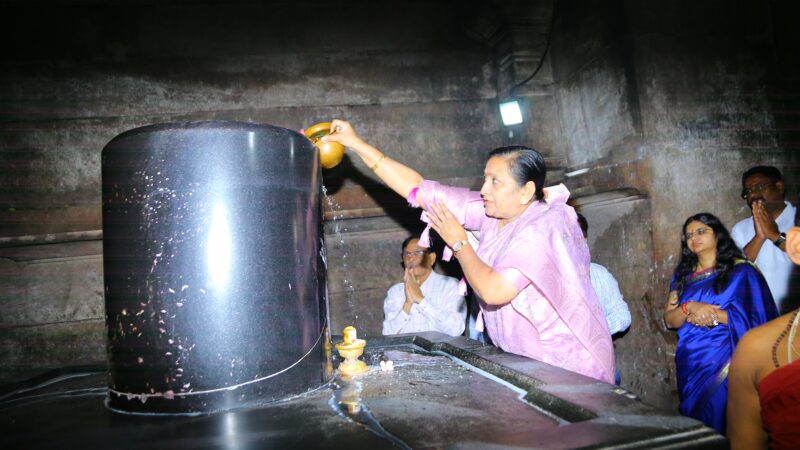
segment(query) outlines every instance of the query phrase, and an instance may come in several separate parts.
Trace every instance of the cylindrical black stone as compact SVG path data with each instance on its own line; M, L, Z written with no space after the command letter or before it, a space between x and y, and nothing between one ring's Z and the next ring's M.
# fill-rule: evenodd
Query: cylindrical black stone
M318 388L332 378L320 196L321 175L317 148L300 133L274 126L235 122L194 122L146 126L117 135L102 151L102 164L105 297L110 370L108 406L117 411L161 414L214 412L279 400Z

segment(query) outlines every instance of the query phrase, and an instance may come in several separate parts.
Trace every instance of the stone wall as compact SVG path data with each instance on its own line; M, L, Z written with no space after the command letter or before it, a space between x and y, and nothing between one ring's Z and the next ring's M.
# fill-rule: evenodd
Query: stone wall
M633 330L618 342L617 349L630 348L619 360L624 384L653 404L674 408L675 394L657 387L659 383L674 383L675 332L665 329L661 316L672 271L677 263L680 227L687 216L704 210L716 214L729 227L750 213L739 195L741 173L754 164L773 164L783 169L792 187L789 198L793 198L798 180L797 134L787 134L787 128L797 129L798 93L796 76L785 71L790 61L772 59L778 37L773 35L771 6L788 6L783 2L659 2L613 0L567 1L558 2L556 27L552 42L552 69L566 147L567 171L584 168L589 171L568 181L579 205L588 202L600 193L630 189L647 199L649 213L629 214L617 204L597 203L586 214L591 226L592 216L601 217L602 224L614 223L610 236L592 240L592 255L616 273L633 313ZM632 270L627 266L637 245L652 249L648 271ZM774 107L779 96L782 107ZM628 344L632 337L640 343Z
M0 316L0 359L3 367L55 367L72 365L105 359L105 328L103 293L102 242L96 236L71 236L69 241L0 248L0 280L2 284Z

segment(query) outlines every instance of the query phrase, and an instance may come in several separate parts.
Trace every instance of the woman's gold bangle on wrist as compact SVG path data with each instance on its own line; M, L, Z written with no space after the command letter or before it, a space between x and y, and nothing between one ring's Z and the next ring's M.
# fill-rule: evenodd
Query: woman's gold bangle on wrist
M383 153L382 156L378 159L376 163L370 167L372 171L376 171L377 169L385 159L386 157L385 153L384 155Z

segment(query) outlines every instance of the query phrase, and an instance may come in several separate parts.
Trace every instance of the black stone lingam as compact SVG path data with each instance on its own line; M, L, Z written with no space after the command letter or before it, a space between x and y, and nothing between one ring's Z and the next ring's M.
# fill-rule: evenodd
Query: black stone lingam
M330 381L332 373L320 197L321 175L317 148L300 133L274 126L235 122L194 122L146 126L117 135L103 150L102 161L105 297L110 375L107 407L120 412L164 414L206 413L266 403L308 392Z

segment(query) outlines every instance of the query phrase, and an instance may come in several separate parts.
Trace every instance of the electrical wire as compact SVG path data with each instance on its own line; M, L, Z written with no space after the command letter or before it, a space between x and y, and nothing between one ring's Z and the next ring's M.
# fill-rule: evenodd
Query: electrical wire
M555 22L557 9L556 4L556 0L553 0L553 10L551 16L550 24L543 53L535 69L532 74L522 81L512 86L509 92L509 96L513 98L516 89L531 81L536 76L543 66L543 64L548 54Z

